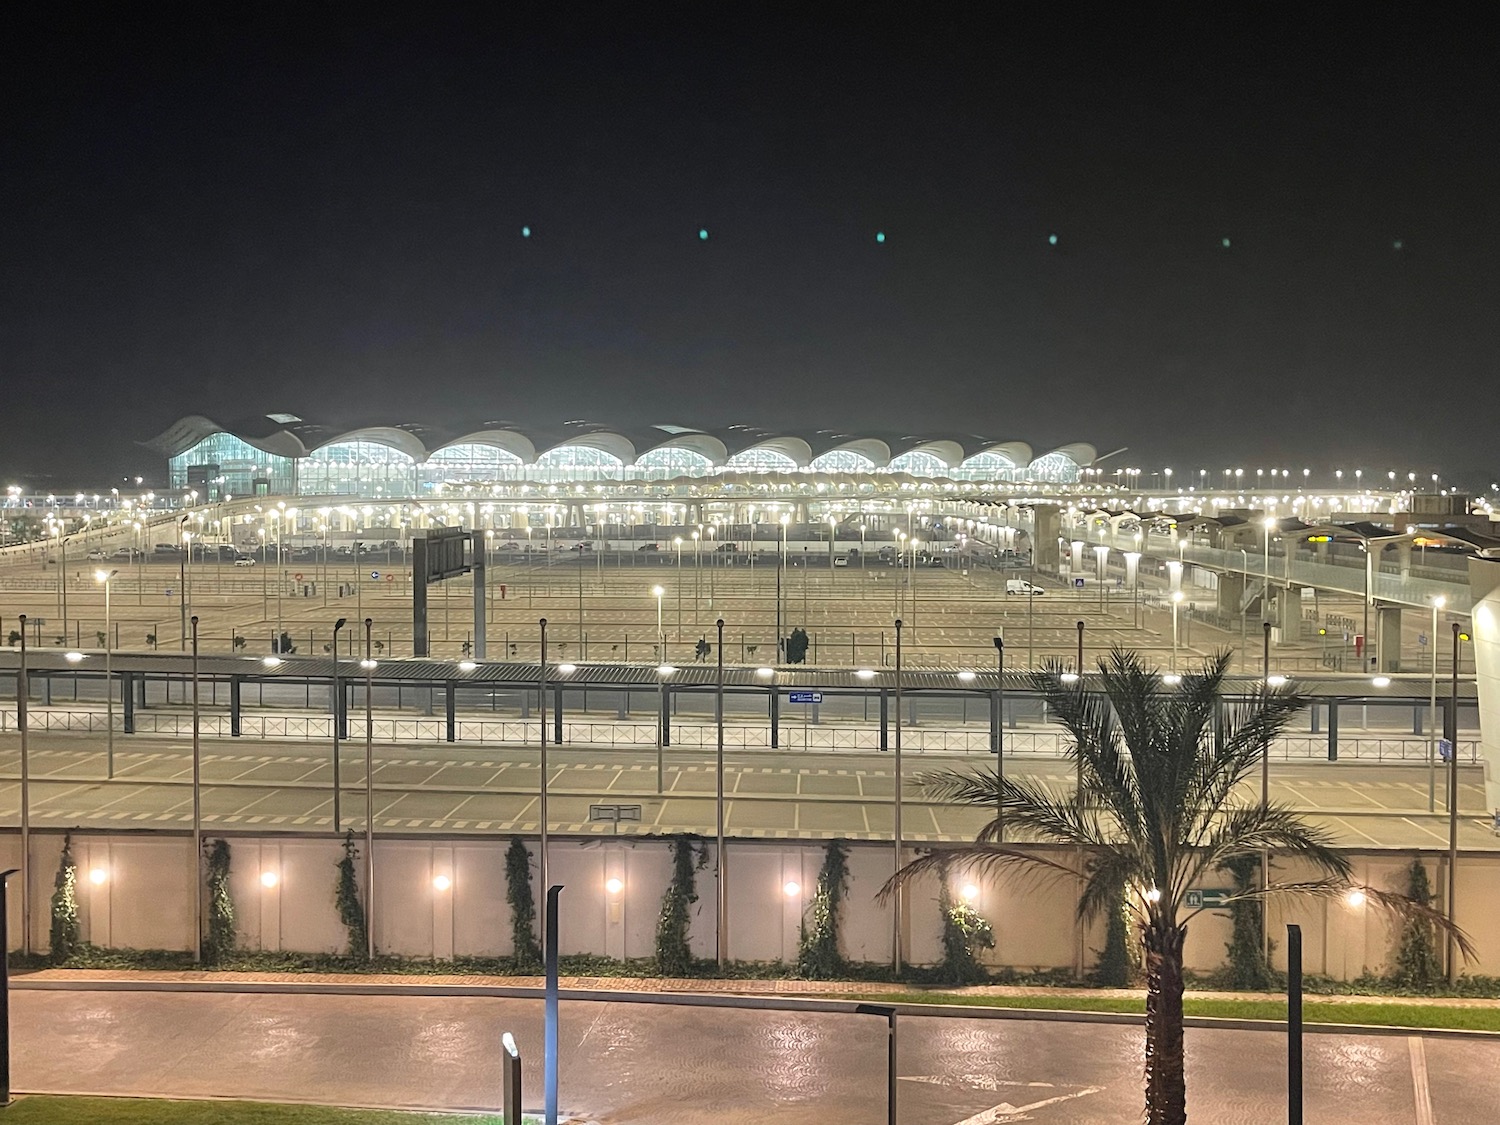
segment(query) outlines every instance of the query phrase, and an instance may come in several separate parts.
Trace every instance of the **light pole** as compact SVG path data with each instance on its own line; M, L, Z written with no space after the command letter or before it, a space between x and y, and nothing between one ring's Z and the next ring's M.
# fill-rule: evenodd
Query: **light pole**
M191 694L192 716L192 803L194 874L195 921L194 963L200 962L202 953L203 923L201 778L201 743L198 618L195 614L191 619L191 671L192 681Z
M894 690L895 712L894 749L893 852L893 870L898 873L902 866L902 808L903 804L902 781L902 634L903 622L899 617L894 620L895 636L895 673ZM901 886L897 883L893 899L893 968L898 975L901 971L903 956L901 933L903 898Z
M22 952L29 955L31 939L31 894L29 880L30 857L29 852L30 815L29 746L28 732L29 678L26 635L27 616L23 613L19 616L20 634L20 661L17 682L17 721L19 737L20 767L20 813L21 855L20 859L22 919Z
M651 592L656 600L657 633L658 639L658 660L664 662L666 658L665 641L662 613L662 601L665 591L661 585L651 587Z
M112 622L111 593L112 579L118 574L117 570L105 571L101 569L95 572L96 581L103 585L105 596L105 679L107 714L106 721L107 779L112 779L114 770L113 747L113 713L112 658Z
M546 694L547 690L547 618L539 618L539 714L540 718L539 759L540 774L539 783L539 817L540 831L539 854L539 872L542 887L549 887L548 878L549 825L548 814L548 747ZM540 933L543 946L547 946L548 936L545 914Z
M1452 622L1452 663L1447 728L1450 751L1448 767L1449 821L1447 899L1447 919L1450 925L1446 932L1446 960L1447 978L1450 985L1455 983L1457 974L1454 926L1456 922L1456 867L1458 856L1459 779L1457 742L1458 724L1458 674L1460 654L1460 641L1465 638L1458 622Z
M339 631L346 625L346 618L341 617L335 623L332 630L331 654L333 665L331 678L333 719L332 742L333 825L336 834L341 831L340 742L341 736L340 726L343 710L342 690L339 677L338 640Z
M721 974L726 967L727 953L727 893L725 841L724 780L724 663L723 646L724 620L720 618L716 620L717 638L716 706L716 824L717 904L716 951Z
M373 852L374 829L373 814L373 710L372 705L373 671L376 665L372 652L372 617L364 619L365 635L365 656L362 662L365 673L365 787L366 793L365 844L367 959L373 960L375 953L374 927L375 909L375 890Z
M1439 611L1445 606L1446 600L1444 596L1438 595L1432 598L1432 618L1429 642L1431 648L1428 735L1429 795L1429 812L1435 812L1436 741L1437 737L1437 713L1436 708L1438 651L1437 632Z
M683 539L679 536L674 538L674 543L676 550L676 564L677 584L676 601L677 602L675 636L680 642L681 636L682 610L682 580L681 573Z
M697 632L698 627L701 597L702 577L701 554L701 530L694 530L691 534L693 546L695 577L695 593L692 620L692 631Z
M1005 724L1004 701L1004 641L1002 636L994 636L993 641L997 654L997 711L996 734L996 772L1000 790L1003 790L1004 776L1004 732ZM1003 794L997 794L996 825L996 843L1003 843L1004 839L1003 811L1004 807Z
M1177 672L1178 650L1179 642L1178 619L1179 606L1183 599L1182 591L1172 591L1171 599L1172 609L1172 632L1173 642L1171 667L1173 672Z

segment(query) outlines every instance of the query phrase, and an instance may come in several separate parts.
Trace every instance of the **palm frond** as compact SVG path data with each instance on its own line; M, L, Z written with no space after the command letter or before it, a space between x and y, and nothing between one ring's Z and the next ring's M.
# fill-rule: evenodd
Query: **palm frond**
M950 769L937 771L921 776L916 784L923 793L937 798L974 807L995 810L998 815L982 829L978 840L994 841L1002 821L1007 832L1023 829L1045 841L1090 847L1108 844L1112 838L1093 810L1081 809L1071 796L1059 797L1053 795L1040 783L1031 779L1001 778L993 770L980 769L970 773Z
M1264 806L1257 804L1223 810L1200 848L1192 850L1189 868L1184 877L1184 885L1191 885L1202 874L1235 856L1270 851L1307 861L1334 879L1346 882L1352 876L1352 866L1344 855L1336 850L1332 836L1321 827L1307 823L1298 812L1281 802Z

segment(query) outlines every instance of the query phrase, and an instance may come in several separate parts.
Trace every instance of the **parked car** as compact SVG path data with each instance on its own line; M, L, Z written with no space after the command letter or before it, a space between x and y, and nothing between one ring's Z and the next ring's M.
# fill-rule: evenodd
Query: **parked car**
M87 552L87 559L91 561L104 561L109 557L104 550L96 548Z
M849 560L847 556L836 556L832 564L836 567L847 567L849 564Z
M647 543L637 548L637 552L656 552L660 550L659 544L655 543Z
M1006 595L1037 596L1046 594L1045 589L1026 580L1008 579L1006 583Z
M246 555L239 557L234 560L234 566L239 567L254 567L257 561L251 556Z
M514 541L508 541L499 548L502 551L508 551L512 552L520 550L520 547L518 543Z

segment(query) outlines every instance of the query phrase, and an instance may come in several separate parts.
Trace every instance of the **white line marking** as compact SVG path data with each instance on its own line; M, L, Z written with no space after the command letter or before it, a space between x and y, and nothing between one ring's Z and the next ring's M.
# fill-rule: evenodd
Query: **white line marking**
M1410 1036L1408 1040L1411 1070L1414 1089L1415 1111L1415 1125L1434 1125L1434 1117L1429 1084L1424 1042L1420 1036Z

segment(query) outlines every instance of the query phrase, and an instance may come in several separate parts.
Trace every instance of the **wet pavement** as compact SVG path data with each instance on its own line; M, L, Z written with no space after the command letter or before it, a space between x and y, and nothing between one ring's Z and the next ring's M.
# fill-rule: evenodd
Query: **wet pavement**
M12 995L14 1086L23 1091L242 1097L408 1107L494 1109L500 1103L499 1039L507 1029L515 1033L525 1060L528 1107L540 1103L542 1006L538 1000L473 997L228 994L24 990ZM579 1118L615 1125L737 1125L770 1120L796 1125L860 1125L885 1119L886 1035L883 1019L855 1014L736 1010L568 1000L561 1007L561 1105ZM995 1125L1016 1120L1078 1125L1123 1125L1140 1121L1141 1031L1119 1024L902 1016L899 1055L900 1121L912 1125ZM1312 1034L1306 1040L1307 1120L1368 1125L1444 1125L1494 1120L1500 1100L1500 1041L1393 1035ZM1267 1031L1190 1029L1187 1033L1190 1115L1220 1125L1256 1125L1285 1118L1285 1036Z

